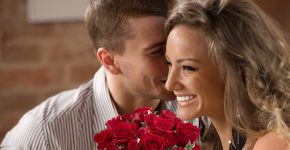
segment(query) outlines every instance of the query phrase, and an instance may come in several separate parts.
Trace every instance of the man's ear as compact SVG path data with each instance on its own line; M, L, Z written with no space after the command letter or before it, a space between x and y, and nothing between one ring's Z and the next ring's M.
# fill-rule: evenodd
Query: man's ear
M116 75L119 74L120 74L120 70L118 65L115 62L115 55L117 54L112 53L109 49L103 48L99 48L97 51L97 56L102 65L111 73Z

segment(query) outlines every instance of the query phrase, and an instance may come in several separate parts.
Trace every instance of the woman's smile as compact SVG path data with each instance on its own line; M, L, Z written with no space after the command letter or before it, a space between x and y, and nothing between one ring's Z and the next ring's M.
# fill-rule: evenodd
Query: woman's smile
M177 96L177 98L176 98L178 102L178 106L181 107L186 107L192 105L192 102L193 104L195 100L196 101L197 96L195 95L191 95L189 96Z

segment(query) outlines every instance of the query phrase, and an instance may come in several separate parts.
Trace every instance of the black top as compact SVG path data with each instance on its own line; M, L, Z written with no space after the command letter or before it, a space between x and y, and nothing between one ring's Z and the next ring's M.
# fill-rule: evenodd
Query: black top
M242 149L244 146L246 142L246 136L240 133L234 129L232 129L232 139L233 139L230 145L230 150L242 150Z

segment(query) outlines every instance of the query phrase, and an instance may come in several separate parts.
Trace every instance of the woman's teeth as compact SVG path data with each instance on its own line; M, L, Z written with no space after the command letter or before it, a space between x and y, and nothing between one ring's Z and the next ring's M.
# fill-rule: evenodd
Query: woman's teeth
M177 96L177 101L187 101L192 99L196 96Z

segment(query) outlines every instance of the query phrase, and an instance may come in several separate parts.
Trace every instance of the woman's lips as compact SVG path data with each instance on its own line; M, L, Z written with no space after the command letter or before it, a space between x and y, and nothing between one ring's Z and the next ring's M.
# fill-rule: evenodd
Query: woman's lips
M193 103L196 97L196 95L192 95L190 96L177 96L177 99L179 107L184 107L189 105Z
M192 95L188 96L177 96L177 100L178 102L182 102L192 100L197 96L195 95Z

